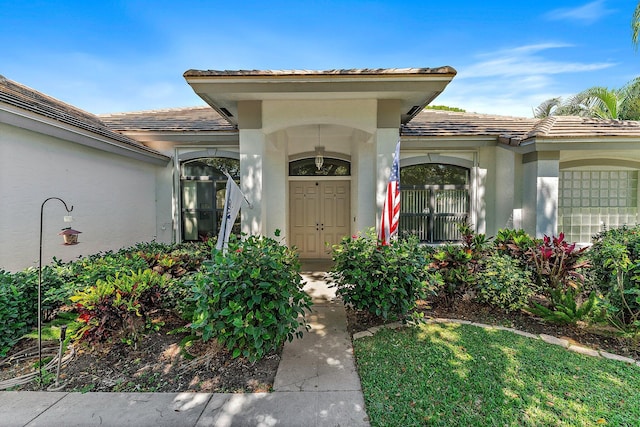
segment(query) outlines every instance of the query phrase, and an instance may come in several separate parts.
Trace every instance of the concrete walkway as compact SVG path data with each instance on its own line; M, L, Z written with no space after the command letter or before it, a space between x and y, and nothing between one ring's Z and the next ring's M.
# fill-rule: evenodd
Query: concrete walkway
M48 427L93 426L321 426L369 426L358 374L355 368L351 341L346 329L346 316L344 307L324 281L324 273L327 269L327 263L306 263L303 267L303 276L307 284L305 288L314 300L313 314L308 318L313 329L305 336L285 345L272 393L232 394L190 393L86 393L46 392L0 392L0 426L44 426Z

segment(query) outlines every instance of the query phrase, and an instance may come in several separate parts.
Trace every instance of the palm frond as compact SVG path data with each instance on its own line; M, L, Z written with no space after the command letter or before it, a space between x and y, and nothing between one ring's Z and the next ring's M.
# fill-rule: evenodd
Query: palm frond
M581 106L587 111L588 115L605 119L619 119L619 114L620 106L625 97L620 91L599 86L595 86L587 89L575 96L574 102Z
M550 116L554 114L554 111L558 109L562 105L562 101L560 97L556 97L554 98L548 99L544 101L540 104L534 110L534 118L545 118Z
M639 1L634 11L631 22L632 38L632 43L637 51L640 41L640 1Z

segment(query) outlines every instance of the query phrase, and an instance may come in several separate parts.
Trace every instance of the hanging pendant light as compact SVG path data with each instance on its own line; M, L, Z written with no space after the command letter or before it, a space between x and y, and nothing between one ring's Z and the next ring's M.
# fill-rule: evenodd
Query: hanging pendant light
M319 145L315 147L316 156L315 157L315 164L317 168L318 171L322 169L324 162L324 147ZM318 125L318 144L320 144L321 139L320 138L320 125Z

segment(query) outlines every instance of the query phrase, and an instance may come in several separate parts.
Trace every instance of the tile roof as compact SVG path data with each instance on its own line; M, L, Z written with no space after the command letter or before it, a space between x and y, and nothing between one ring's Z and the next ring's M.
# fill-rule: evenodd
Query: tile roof
M120 131L181 132L234 132L238 130L212 108L208 106L192 107L158 110L119 113L98 115L100 119L112 129Z
M586 138L609 137L624 137L640 139L640 121L630 121L610 120L571 116L552 116L541 119L503 116L425 109L410 122L401 128L401 135L405 136L428 137L463 137L467 136L480 137L497 137L499 142L510 145L519 145L524 141L539 138Z
M89 113L6 78L0 74L0 103L4 103L20 109L46 117L67 125L87 131L100 136L105 137L150 153L159 154L157 151L153 150L126 136L111 129L95 115Z
M569 116L554 116L544 119L516 117L426 109L414 117L412 121L401 126L401 136L406 137L481 137L494 138L501 143L512 145L519 145L525 140L537 138L624 137L640 138L640 122L595 119ZM192 132L237 132L236 127L230 124L218 113L208 106L99 115L99 118L112 129L120 131Z
M540 138L569 138L592 137L629 137L640 138L640 121L630 121L612 120L572 116L551 116L539 121L528 133L525 139Z
M401 126L401 135L406 136L433 137L456 137L473 136L524 138L539 119L459 112L439 110L425 109L414 117L411 122Z
M369 76L382 75L405 75L428 74L451 74L455 75L458 72L453 68L449 66L429 68L372 68L350 69L312 70L198 70L192 69L188 70L184 73L184 77L230 76L228 77L247 76L264 76L268 77L279 76L325 76L348 75L352 76L363 75Z

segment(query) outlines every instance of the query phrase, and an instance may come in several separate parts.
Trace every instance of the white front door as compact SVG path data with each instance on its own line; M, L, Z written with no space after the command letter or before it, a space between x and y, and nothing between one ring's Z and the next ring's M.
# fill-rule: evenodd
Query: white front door
M331 246L340 242L342 238L350 233L350 181L316 180L312 181L290 181L290 228L291 244L297 248L301 258L330 258Z

